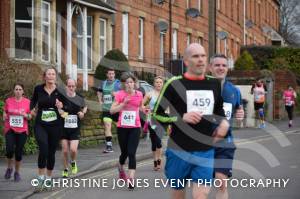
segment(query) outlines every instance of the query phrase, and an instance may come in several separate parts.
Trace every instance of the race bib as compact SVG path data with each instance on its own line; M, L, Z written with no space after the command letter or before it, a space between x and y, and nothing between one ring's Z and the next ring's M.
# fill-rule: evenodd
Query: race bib
M187 112L190 112L195 111L200 112L204 115L211 115L213 114L214 106L214 95L212 90L203 90L199 91L195 90L188 90L190 91L186 91L187 101Z
M223 105L224 112L227 119L228 120L232 119L231 118L232 112L232 105L233 104L229 103L224 102Z
M51 122L57 120L57 115L55 111L42 111L42 113L41 120L45 122Z
M104 104L111 104L112 102L112 95L105 95L104 94L103 99Z
M64 128L78 128L78 119L77 115L68 115L65 119L64 124Z
M24 120L23 116L15 116L11 115L9 118L9 122L11 127L17 127L22 128L24 125Z
M265 95L263 94L259 94L255 96L255 102L259 103L263 103L265 100Z
M136 111L123 111L121 115L121 125L124 126L135 126L136 122Z

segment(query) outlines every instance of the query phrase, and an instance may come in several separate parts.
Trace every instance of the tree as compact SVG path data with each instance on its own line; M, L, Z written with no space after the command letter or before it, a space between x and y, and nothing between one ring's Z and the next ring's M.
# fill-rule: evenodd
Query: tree
M245 50L242 54L236 61L234 69L237 70L251 70L256 69L256 65L254 60L253 59L251 55L248 51Z
M103 80L106 79L106 73L107 69L114 69L116 72L116 76L119 77L121 72L124 71L128 71L130 70L129 67L128 59L126 57L123 53L123 52L118 49L113 49L109 51L108 51L105 55L100 61L96 69L94 77L95 77L95 81ZM96 84L99 82L95 82Z
M281 35L289 44L296 45L300 45L300 33L299 35L300 27L300 1L298 0L280 0L280 26L279 31Z

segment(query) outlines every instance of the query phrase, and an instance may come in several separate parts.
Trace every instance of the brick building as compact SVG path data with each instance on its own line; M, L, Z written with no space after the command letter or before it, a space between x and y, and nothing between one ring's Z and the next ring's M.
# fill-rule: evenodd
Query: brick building
M169 46L172 45L172 58L176 58L183 54L184 50L188 43L195 42L201 43L205 47L208 53L209 27L209 1L205 0L172 0L172 12L170 13L169 5L166 1L144 0L133 0L129 1L123 0L116 0L115 7L117 11L116 15L114 45L116 48L120 48L127 55L133 66L140 66L151 67L164 65L164 59L169 58ZM225 32L227 37L221 39L216 35L216 52L225 54L234 60L239 56L241 45L270 45L282 40L280 36L277 32L279 28L279 15L280 5L277 0L216 0L216 33ZM198 16L192 18L187 14L191 9L199 11ZM172 19L172 40L170 43L169 25L170 14ZM167 23L165 30L160 30L160 21Z
M0 56L21 61L28 61L57 67L58 71L83 81L86 90L88 85L94 85L92 76L99 61L107 51L113 48L119 48L127 55L131 66L138 70L155 70L155 73L162 73L170 57L175 60L180 57L189 43L196 42L203 44L208 52L209 40L212 36L209 32L209 0L172 0L171 11L168 1L157 0L44 0L0 0ZM216 24L216 52L224 53L234 60L238 57L241 45L268 45L282 42L277 32L279 28L279 4L277 0L215 0ZM171 46L171 56L169 54Z

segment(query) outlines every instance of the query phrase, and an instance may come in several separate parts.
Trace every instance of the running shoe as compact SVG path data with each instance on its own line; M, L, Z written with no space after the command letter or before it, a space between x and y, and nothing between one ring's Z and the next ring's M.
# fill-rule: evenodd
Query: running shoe
M74 160L71 164L71 171L73 175L74 173L74 175L78 173L78 169L77 164Z
M154 160L154 165L153 170L156 171L158 170L157 165L158 164L157 160Z
M12 174L13 170L12 168L7 168L4 176L5 179L10 179Z
M19 182L21 179L20 174L18 172L14 172L14 180L15 182Z
M45 187L44 188L44 183L45 181L43 177L42 179L39 175L37 178L38 182L38 184L35 188L34 192L41 192Z
M64 169L62 172L62 177L64 178L68 178L69 176L69 174L68 169Z
M157 162L157 170L158 172L161 168L161 161L162 163L161 159L158 159Z
M108 145L106 145L106 150L105 148L103 152L106 153L110 153L114 152L112 148L112 146Z
M119 167L118 169L119 175L119 179L127 180L127 177L125 171Z

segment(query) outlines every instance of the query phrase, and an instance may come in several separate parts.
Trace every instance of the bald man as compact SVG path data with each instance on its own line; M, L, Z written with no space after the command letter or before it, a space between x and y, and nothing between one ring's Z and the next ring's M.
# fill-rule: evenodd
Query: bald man
M172 130L166 152L165 176L170 180L176 181L176 183L170 183L172 190L172 199L180 199L185 198L185 187L191 185L192 189L193 198L202 199L206 199L208 195L213 177L214 159L214 144L225 136L229 127L229 124L225 117L223 106L223 100L221 94L221 84L217 79L205 75L207 64L207 58L205 50L200 44L192 43L186 49L184 55L184 62L188 71L181 76L171 78L165 85L155 107L153 116L158 122L172 124ZM169 114L164 113L167 108L169 108Z

